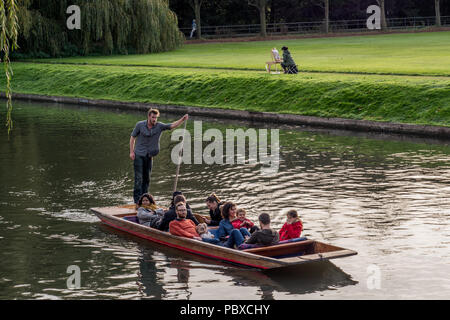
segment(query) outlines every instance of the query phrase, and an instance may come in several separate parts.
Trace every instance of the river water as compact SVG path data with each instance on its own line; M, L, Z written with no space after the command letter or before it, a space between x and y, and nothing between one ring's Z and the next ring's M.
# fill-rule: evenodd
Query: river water
M304 236L358 251L358 255L281 271L263 272L234 266L170 249L132 237L100 224L88 208L132 202L133 168L128 156L129 136L136 122L145 118L146 113L49 104L14 102L14 130L9 141L5 131L0 137L0 247L0 299L9 299L261 299L450 299L450 142L397 136L363 134L293 127L265 127L280 130L279 170L272 176L262 175L260 164L182 164L178 185L196 213L207 213L204 200L213 190L224 199L233 201L247 210L247 216L255 222L259 213L266 212L272 216L272 226L277 229L284 223L286 210L293 208L298 210L304 225ZM170 158L171 151L177 142L171 140L171 132L165 131L161 140L161 152L155 160L150 190L159 204L168 206L176 169ZM193 120L202 121L203 130L214 128L224 133L227 128L264 129L262 125L189 118L188 129L193 132ZM70 288L73 265L81 271L80 288ZM175 119L163 114L160 120L167 123Z

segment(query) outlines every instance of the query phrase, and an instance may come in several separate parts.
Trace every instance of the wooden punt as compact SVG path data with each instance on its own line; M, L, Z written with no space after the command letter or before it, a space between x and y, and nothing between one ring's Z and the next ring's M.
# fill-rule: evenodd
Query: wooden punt
M172 235L167 232L144 226L130 220L137 214L134 206L126 205L113 207L91 208L91 209L103 223L117 229L147 240L195 254L243 266L261 269L271 269L303 264L314 261L319 261L345 257L358 254L355 251L327 244L314 240L307 239L302 241L286 243L271 246L247 249L243 250L232 249L196 240Z

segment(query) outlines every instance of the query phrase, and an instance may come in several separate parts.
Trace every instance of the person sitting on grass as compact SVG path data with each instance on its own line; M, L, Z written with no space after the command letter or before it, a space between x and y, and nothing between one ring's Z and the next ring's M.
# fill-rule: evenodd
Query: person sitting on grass
M159 223L164 213L164 210L158 207L152 195L145 193L140 198L138 201L138 205L137 216L139 223L146 226L155 228Z
M238 247L240 245L244 242L246 238L250 237L250 234L246 228L234 229L234 228L231 222L233 220L236 218L236 205L231 202L226 202L222 207L222 215L223 219L220 221L219 226L217 233L217 238L221 241L223 246L230 248Z
M184 202L186 204L187 210L187 219L189 219L193 221L195 225L198 225L199 223L192 213L191 209L187 203L185 198L181 191L177 191L172 194L174 195L173 196L171 206L165 213L158 226L158 229L164 231L168 231L169 229L169 223L175 219L176 219L176 215L175 208L176 204L180 202Z
M236 211L237 217L237 218L232 221L232 224L235 229L246 228L252 233L260 228L256 227L253 222L246 218L246 213L245 209L241 208L240 208Z
M250 238L245 241L245 244L266 245L276 245L279 241L279 234L275 230L271 229L270 224L270 216L266 213L261 213L258 218L260 225L261 230L256 231L252 234Z
M196 231L196 227L194 222L190 219L186 219L187 213L186 204L183 202L178 202L175 207L177 218L169 223L169 230L170 234L178 236L185 237L198 240L203 240Z
M289 210L287 213L287 220L286 222L280 230L279 233L281 242L283 240L287 240L300 237L303 227L302 222L298 216L298 214L296 210Z

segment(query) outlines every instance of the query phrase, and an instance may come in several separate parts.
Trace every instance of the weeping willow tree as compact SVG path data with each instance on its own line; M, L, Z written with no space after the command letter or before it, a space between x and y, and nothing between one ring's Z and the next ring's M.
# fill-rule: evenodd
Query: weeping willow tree
M0 22L1 26L0 35L0 41L2 60L4 66L6 81L6 85L5 92L7 100L6 106L7 110L6 125L8 129L8 137L13 126L12 117L12 105L11 82L12 70L10 64L10 51L17 49L18 29L17 4L15 0L0 0Z
M183 43L184 35L179 31L177 17L169 8L167 0L79 0L75 1L61 0L22 0L19 9L20 32L19 37L19 55L42 57L67 56L69 55L147 53L167 51L176 49ZM81 30L68 30L65 23L69 15L65 12L69 6L75 4L81 8Z

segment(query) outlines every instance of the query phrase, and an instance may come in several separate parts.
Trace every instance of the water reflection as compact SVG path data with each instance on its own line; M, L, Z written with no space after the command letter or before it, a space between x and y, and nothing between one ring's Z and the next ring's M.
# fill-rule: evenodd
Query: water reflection
M351 278L351 276L329 261L315 262L279 269L262 271L255 269L236 267L223 262L195 255L144 240L107 226L101 225L102 229L134 242L139 246L139 269L136 289L146 298L163 299L173 296L176 288L176 299L190 299L193 294L192 287L200 286L202 281L219 282L222 277L227 278L234 288L236 295L239 291L239 287L251 287L259 299L266 300L274 299L274 293L284 293L292 295L299 295L324 291L334 288L341 288L359 283ZM205 269L213 272L216 278L206 278L200 274L206 271ZM165 287L170 286L171 294ZM195 273L194 280L190 275Z
M245 208L250 219L256 221L260 212L271 214L274 228L279 229L285 221L285 212L292 208L299 210L305 229L303 235L358 251L358 256L335 260L332 264L314 268L311 278L303 278L303 271L264 273L243 269L146 243L116 233L98 224L97 218L88 211L90 207L121 204L132 200L133 170L127 152L130 133L136 122L143 119L142 113L104 110L84 107L21 103L15 103L15 129L9 141L5 134L0 137L0 245L4 249L0 255L0 298L33 297L71 298L218 299L261 299L302 298L320 295L336 297L396 297L412 286L407 276L419 279L409 291L413 298L425 295L444 297L450 295L447 272L450 257L450 149L448 141L414 138L397 135L381 135L288 126L280 127L280 171L273 177L260 176L259 166L239 165L182 165L178 183L195 213L206 213L205 197L214 191L224 200L230 200ZM150 191L160 205L169 205L176 168L170 158L170 149L177 143L170 141L170 133L165 133L161 140L161 152L155 160ZM223 132L228 128L274 128L269 125L192 118L187 129L193 131L193 120L204 120L203 129L216 128ZM383 290L367 293L365 266L374 263L380 264L385 280ZM85 286L79 291L66 290L66 269L69 264L80 264Z

